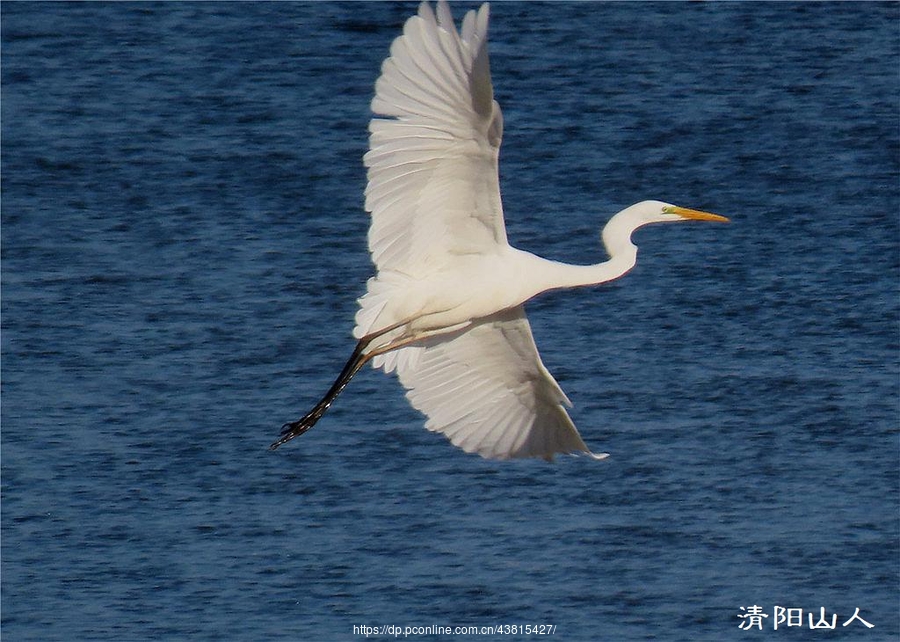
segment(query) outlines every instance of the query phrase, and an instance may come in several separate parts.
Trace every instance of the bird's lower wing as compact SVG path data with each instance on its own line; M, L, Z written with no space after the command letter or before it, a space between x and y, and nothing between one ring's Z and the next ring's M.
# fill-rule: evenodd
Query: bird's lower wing
M397 370L412 405L428 416L427 429L445 434L455 446L487 458L500 459L534 457L549 459L556 453L590 453L563 405L572 405L541 361L524 310L521 306L481 320L467 330L431 338L414 360L399 360Z

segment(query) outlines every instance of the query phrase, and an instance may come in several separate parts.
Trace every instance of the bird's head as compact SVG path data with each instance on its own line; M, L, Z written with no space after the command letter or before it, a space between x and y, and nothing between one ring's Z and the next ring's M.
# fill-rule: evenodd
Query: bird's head
M635 211L635 217L641 225L662 222L678 222L692 220L723 222L729 222L729 218L708 212L686 208L659 201L643 201L627 209Z
M698 210L689 209L659 201L643 201L625 209L612 218L604 229L602 235L603 241L611 257L619 252L634 247L630 238L633 231L643 226L654 223L675 222L694 220L724 222L730 221L726 217Z

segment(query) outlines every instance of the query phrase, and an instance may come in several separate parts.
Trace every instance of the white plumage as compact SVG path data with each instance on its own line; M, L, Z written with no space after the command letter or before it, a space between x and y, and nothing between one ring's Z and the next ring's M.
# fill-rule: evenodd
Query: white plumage
M287 425L274 448L311 428L364 363L370 360L387 372L396 371L412 405L427 416L426 428L444 434L459 448L490 458L551 457L557 453L590 453L566 411L570 402L540 360L522 304L546 290L602 283L620 277L634 266L637 250L629 238L636 228L651 223L692 219L725 221L724 217L652 201L635 204L611 218L602 235L610 260L596 265L573 266L551 261L511 247L507 241L498 180L498 158L503 129L501 109L493 97L487 48L488 5L467 13L458 33L446 2L441 0L435 13L425 1L392 45L375 86L370 127L370 149L363 159L368 170L365 206L372 216L367 243L377 270L360 302L353 334L360 342L328 394L304 417Z
M444 268L455 255L477 253L507 243L496 172L502 127L499 105L493 100L486 48L488 5L483 5L477 15L470 12L464 22L462 38L457 34L446 3L439 4L437 18L426 2L421 4L418 15L408 19L402 36L395 40L383 65L371 107L375 115L370 124L370 149L363 159L368 169L365 207L372 215L368 239L370 252L380 273L395 271L421 279Z
M372 215L368 246L380 274L369 281L367 295L362 298L354 334L358 339L376 330L377 312L390 297L401 296L408 277L423 279L448 267L460 255L490 253L507 243L498 182L498 156L502 133L502 112L493 97L487 50L488 4L464 17L461 35L457 33L447 3L438 3L437 16L424 1L417 15L409 19L383 65L372 106L375 116L370 123L370 151L363 157L369 173L365 207ZM541 362L523 309L518 307L481 320L468 330L434 337L421 346L404 347L376 358L375 365L396 371L412 405L428 416L427 429L445 434L455 445L488 458L548 456L557 452L588 451L562 404L570 402Z
M445 434L455 446L488 458L549 457L555 453L589 452L564 407L571 404L559 386L541 362L523 308L520 306L480 320L469 329L428 340L416 363L410 367L398 366L398 373L412 405L428 416L427 429Z

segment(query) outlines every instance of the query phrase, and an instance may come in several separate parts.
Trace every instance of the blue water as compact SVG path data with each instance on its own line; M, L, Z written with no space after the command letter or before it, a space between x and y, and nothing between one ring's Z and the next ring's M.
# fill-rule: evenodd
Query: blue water
M611 214L638 200L654 198L726 214L732 225L657 226L638 232L639 264L629 276L607 286L544 296L527 308L545 362L575 403L572 415L587 443L610 459L492 462L465 454L425 429L394 378L366 369L313 431L273 454L266 450L281 426L317 401L349 354L355 302L371 272L362 202L368 104L381 60L414 4L3 3L2 29L2 633L5 640L352 640L355 625L446 626L552 624L559 640L896 639L900 634L900 440L900 263L900 40L897 3L496 4L492 9L492 67L506 123L501 175L510 238L515 245L561 261L599 261L598 230ZM773 631L774 606L804 609L804 626ZM766 632L739 630L741 607L763 606ZM838 615L837 631L809 630L805 617L821 607ZM855 610L875 628L843 623Z

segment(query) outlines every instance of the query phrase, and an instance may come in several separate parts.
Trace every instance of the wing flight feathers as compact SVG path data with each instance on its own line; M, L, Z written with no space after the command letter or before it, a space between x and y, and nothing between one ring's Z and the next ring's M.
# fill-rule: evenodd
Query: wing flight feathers
M440 0L434 12L425 1L405 24L403 34L394 41L376 84L368 154L363 158L368 171L365 206L372 218L367 242L378 274L368 282L366 295L361 298L354 335L359 338L402 319L384 319L389 303L409 296L409 283L424 283L446 271L452 272L461 255L483 256L508 249L498 182L498 157L503 128L501 111L493 96L487 43L488 5L467 13L458 32L446 2ZM564 408L570 402L541 362L522 306L473 321L465 330L451 332L375 357L373 364L388 371L396 370L412 405L428 416L426 428L445 434L454 445L489 458L551 457L557 453L590 453Z
M374 116L370 124L370 149L363 159L369 171L365 206L372 216L368 245L378 271L394 271L419 278L439 269L456 255L488 251L506 242L497 171L498 150L502 136L502 117L493 97L487 48L488 4L466 15L460 36L445 2L438 2L437 16L424 1L416 14L405 23L403 34L395 40L383 65L371 106Z
M397 371L411 404L427 416L426 428L445 434L453 444L484 457L502 459L532 457L550 458L557 453L590 453L564 407L570 404L564 393L540 360L524 310L521 306L483 319L465 331L435 337L424 344L417 359L406 364L398 364Z

